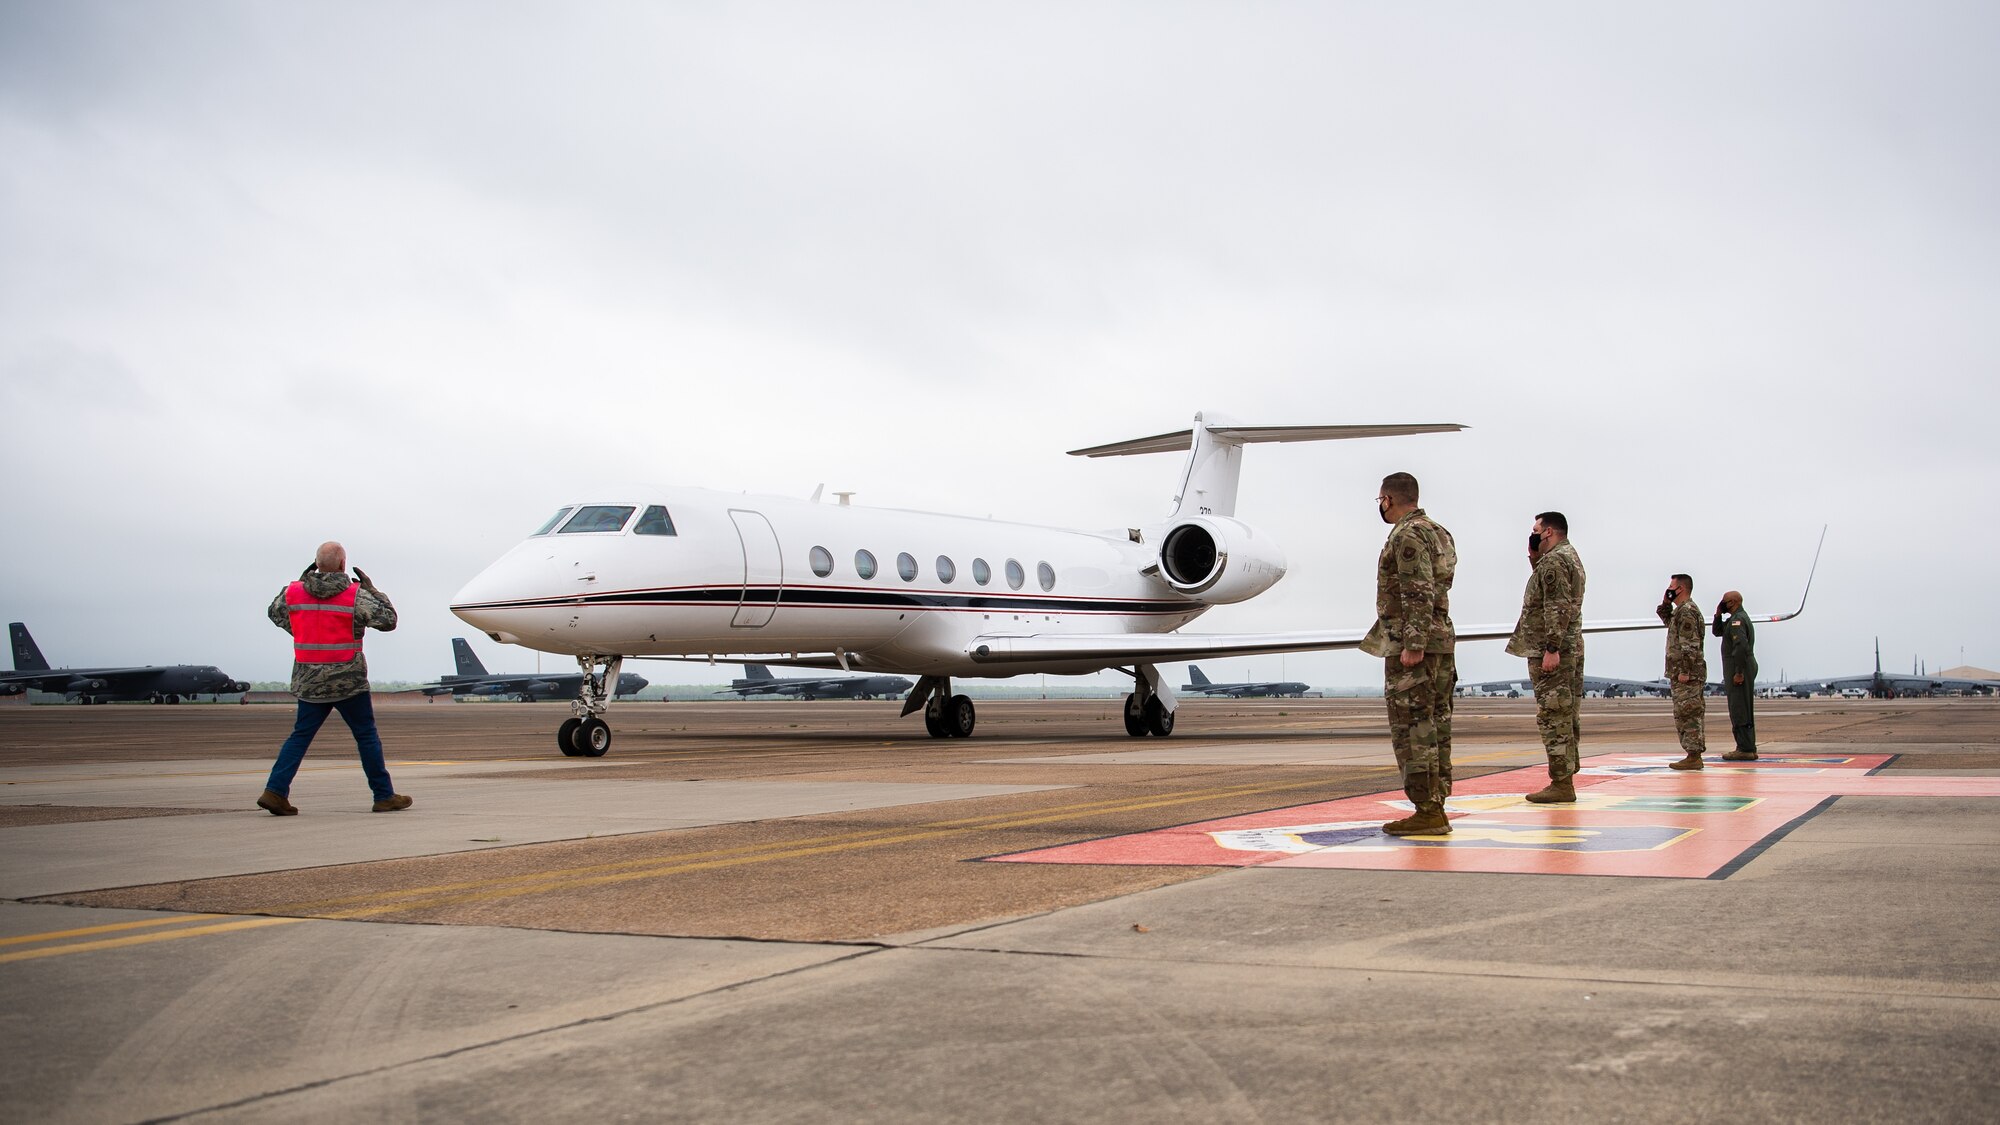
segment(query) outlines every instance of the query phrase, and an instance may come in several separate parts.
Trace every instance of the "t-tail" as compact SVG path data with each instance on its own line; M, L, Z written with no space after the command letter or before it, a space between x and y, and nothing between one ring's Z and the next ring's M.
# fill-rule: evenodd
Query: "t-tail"
M50 666L39 650L29 633L24 623L15 622L9 624L10 638L12 643L14 671L42 671L49 670Z
M1190 664L1189 669L1190 678L1193 685L1197 687L1203 687L1210 686L1211 681L1196 665Z
M461 676L482 677L488 674L482 663L471 648L466 638L454 637L452 640L457 672Z
M1169 519L1206 515L1233 517L1238 491L1243 445L1251 443L1335 440L1450 432L1466 428L1458 424L1415 424L1283 426L1242 426L1211 412L1196 413L1191 429L1070 451L1072 455L1098 457L1188 450Z

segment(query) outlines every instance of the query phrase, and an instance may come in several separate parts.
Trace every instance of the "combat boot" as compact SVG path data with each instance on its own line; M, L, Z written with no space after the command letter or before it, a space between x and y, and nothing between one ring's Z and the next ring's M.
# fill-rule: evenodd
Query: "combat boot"
M278 794L274 791L268 789L263 791L256 802L257 806L264 809L273 815L280 816L296 815L299 810L288 801L286 796Z
M1730 750L1721 756L1724 761L1752 761L1757 760L1757 753L1753 751Z
M1559 781L1552 781L1547 787L1525 796L1527 801L1538 804L1573 803L1577 800L1572 781L1568 779Z
M395 794L390 797L375 801L370 811L378 813L398 811L409 808L413 803L413 799L407 795Z
M1452 829L1440 803L1427 803L1418 806L1412 816L1390 822L1382 826L1382 833L1394 836L1428 836L1449 834Z
M1704 768L1703 758L1698 754L1690 752L1683 759L1669 764L1670 769L1686 771L1698 771Z

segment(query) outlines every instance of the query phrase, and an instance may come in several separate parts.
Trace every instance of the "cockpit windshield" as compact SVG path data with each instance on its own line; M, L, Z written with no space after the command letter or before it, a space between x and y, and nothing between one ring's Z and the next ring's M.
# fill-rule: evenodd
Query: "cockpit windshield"
M563 507L538 528L532 535L539 536L548 534L574 509L570 507Z
M664 506L658 505L650 505L644 511L634 528L634 535L675 536L677 533L671 518Z
M597 505L588 505L579 508L576 512L559 530L557 534L616 532L620 530L635 510L635 506Z

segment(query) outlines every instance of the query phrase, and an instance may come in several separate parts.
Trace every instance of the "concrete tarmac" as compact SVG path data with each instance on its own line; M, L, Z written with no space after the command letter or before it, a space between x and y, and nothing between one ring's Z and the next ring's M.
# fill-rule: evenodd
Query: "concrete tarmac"
M17 1121L546 1119L582 1116L671 1121L1622 1121L1989 1120L2000 1086L2000 798L1985 796L2000 768L2000 705L1984 700L1775 702L1758 713L1765 756L1895 754L1879 774L1966 781L1966 796L1838 796L1718 879L991 862L981 859L1396 789L1379 700L1190 701L1172 739L1127 739L1111 701L983 703L973 739L932 741L885 702L617 705L609 757L564 759L552 747L560 706L394 704L377 709L406 813L375 815L344 729L325 728L292 795L303 815L276 819L251 807L290 711L263 707L0 708L0 1105ZM1464 699L1455 724L1460 779L1538 763L1531 703ZM1602 700L1585 705L1585 754L1673 754L1676 743L1663 701ZM1718 707L1710 728L1717 754L1728 738Z

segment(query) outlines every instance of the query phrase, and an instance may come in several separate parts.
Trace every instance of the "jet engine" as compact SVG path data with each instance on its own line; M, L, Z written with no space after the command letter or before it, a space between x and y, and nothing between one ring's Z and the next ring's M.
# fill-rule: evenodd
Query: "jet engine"
M1162 540L1157 566L1159 575L1178 592L1212 603L1226 604L1244 601L1268 589L1286 574L1287 566L1283 551L1270 536L1258 533L1245 524L1231 518L1208 515L1187 519L1169 528Z

